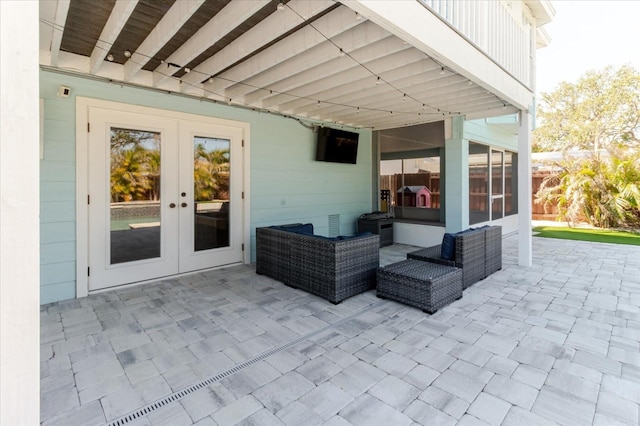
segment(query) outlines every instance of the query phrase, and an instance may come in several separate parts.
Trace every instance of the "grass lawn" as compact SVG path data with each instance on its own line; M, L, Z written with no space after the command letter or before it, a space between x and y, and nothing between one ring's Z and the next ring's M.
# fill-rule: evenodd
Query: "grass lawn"
M533 231L539 233L535 236L550 238L564 239L585 241L633 245L640 245L640 234L628 232L600 229L580 228L576 228L549 226L542 226L538 227L534 227Z

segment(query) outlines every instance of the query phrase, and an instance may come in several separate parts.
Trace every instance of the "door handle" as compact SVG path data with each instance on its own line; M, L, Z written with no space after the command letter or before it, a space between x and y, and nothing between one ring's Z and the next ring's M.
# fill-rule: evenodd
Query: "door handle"
M176 204L174 203L170 203L169 207L171 208L175 208L176 206Z
M187 203L183 202L182 204L181 202L181 207L183 207L183 208L187 207Z

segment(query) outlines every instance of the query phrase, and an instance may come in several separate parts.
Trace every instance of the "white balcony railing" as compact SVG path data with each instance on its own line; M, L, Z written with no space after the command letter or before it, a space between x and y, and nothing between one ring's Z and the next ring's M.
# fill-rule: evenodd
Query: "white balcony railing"
M533 36L533 18L524 4L516 0L512 1L479 0L475 1L447 0L418 0L426 5L454 28L527 87L532 87L532 68L534 49Z

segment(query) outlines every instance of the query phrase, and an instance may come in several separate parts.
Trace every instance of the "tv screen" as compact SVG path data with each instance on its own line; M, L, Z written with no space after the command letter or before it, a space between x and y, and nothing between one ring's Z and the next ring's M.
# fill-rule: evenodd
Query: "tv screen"
M359 134L357 133L323 127L318 129L316 161L356 164Z

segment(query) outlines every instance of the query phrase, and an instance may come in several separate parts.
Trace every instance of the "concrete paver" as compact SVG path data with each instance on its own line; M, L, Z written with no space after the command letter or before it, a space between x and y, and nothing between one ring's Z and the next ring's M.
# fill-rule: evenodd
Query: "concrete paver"
M41 306L41 420L43 425L106 423L186 388L186 394L135 420L136 425L238 424L243 425L503 425L640 424L640 248L591 243L534 238L534 265L528 268L517 266L517 235L503 239L503 269L465 290L464 297L433 315L394 302L378 300L370 291L335 305L255 273L253 266L235 266ZM398 260L414 247L395 245L381 249L381 265ZM197 389L192 386L214 377L214 382Z

